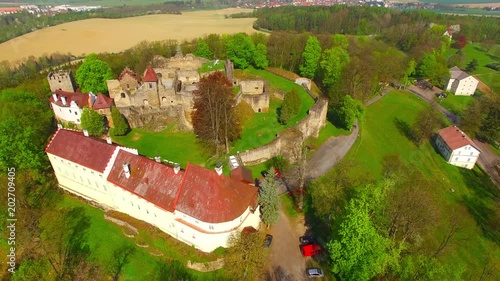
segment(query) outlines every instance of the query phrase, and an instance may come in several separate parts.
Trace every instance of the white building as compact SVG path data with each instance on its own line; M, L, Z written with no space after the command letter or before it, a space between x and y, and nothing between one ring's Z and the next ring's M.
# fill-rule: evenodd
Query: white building
M450 69L450 78L447 84L446 90L450 91L456 95L463 95L470 96L474 94L477 87L479 81L465 72L461 70L456 66Z
M478 158L481 151L475 143L463 132L455 126L450 126L439 131L436 140L436 146L442 155L449 164L469 169L473 168Z
M189 163L184 171L177 166L169 166L139 155L136 150L117 146L96 138L86 137L80 132L58 129L45 149L61 188L110 209L122 212L153 225L175 238L204 252L210 252L219 247L227 247L228 238L233 233L242 231L246 227L260 228L260 212L257 204L258 188L248 184L248 180L243 178L243 173L233 173L231 178L222 175L221 169L214 171Z

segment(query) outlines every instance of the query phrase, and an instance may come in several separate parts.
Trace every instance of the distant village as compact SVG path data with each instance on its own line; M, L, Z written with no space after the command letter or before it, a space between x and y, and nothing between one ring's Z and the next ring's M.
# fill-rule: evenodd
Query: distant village
M79 6L65 5L49 6L51 5L22 5L17 7L6 7L4 8L0 7L0 15L13 14L18 12L25 11L31 14L38 15L54 15L59 13L68 12L78 12L89 11L104 8L101 6L89 6L83 5Z

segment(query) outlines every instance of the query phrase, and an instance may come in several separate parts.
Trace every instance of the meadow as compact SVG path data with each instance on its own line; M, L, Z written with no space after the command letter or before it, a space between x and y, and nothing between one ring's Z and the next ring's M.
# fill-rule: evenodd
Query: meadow
M407 128L413 124L419 111L430 106L417 97L409 93L395 91L390 93L367 109L365 121L361 127L361 133L353 147L346 156L347 160L357 164L355 174L364 175L372 179L383 179L383 159L385 155L398 154L403 162L413 169L418 169L428 179L434 183L434 193L432 199L443 215L450 214L454 210L465 209L464 228L459 237L465 237L463 243L453 245L453 249L440 258L445 264L461 266L466 269L468 274L479 274L485 265L487 256L493 257L494 262L500 263L500 251L498 245L500 241L500 235L495 217L499 213L495 209L499 203L500 194L498 188L494 186L487 174L477 166L471 171L447 164L437 151L432 147L430 140L419 146L415 145L407 136ZM432 241L437 242L442 236L447 223L445 219L435 222L438 227L435 231L424 234ZM427 247L431 248L434 243L430 243Z
M92 53L119 52L132 47L142 41L155 41L171 39L179 41L190 40L212 33L221 34L232 34L241 32L252 33L256 32L252 27L255 18L243 18L237 19L225 18L225 15L252 10L231 8L232 9L185 12L181 15L168 14L152 15L118 19L92 19L77 21L49 27L29 33L0 44L0 61L8 61L12 63L16 63L30 56L38 57L46 54L59 53L63 54L70 53L76 56Z

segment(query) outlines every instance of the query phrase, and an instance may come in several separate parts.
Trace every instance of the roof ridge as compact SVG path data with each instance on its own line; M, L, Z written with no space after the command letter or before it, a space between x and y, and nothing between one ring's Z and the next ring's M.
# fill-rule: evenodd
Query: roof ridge
M186 166L186 170L185 168L184 173L182 180L180 184L172 206L175 211L176 209L176 208L180 194L184 185L185 180L187 175L188 170L190 166L190 165L189 161Z

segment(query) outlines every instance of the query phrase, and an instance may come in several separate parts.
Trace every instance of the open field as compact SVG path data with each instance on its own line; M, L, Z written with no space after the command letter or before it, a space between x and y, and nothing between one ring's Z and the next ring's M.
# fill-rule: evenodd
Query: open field
M496 3L499 1L495 0L419 0L419 2L432 3L447 4L451 5L452 4L470 4L483 5L487 6L490 5L490 7L492 3Z
M464 244L455 244L451 250L438 259L450 266L455 265L463 266L466 270L465 274L474 274L481 271L485 264L488 252L497 265L500 261L500 251L498 245L500 238L495 219L495 209L499 202L499 191L493 184L486 173L476 166L473 170L467 170L447 164L443 158L437 153L428 141L418 147L405 136L404 127L413 124L418 112L429 105L412 94L393 91L367 109L365 121L362 125L361 133L353 147L346 156L347 161L357 162L356 173L369 175L369 178L379 179L383 177L382 168L382 160L385 154L398 154L403 162L413 169L417 169L434 184L433 202L437 205L444 216L459 208L465 208L464 228L461 237L468 237ZM435 250L434 244L441 238L446 227L446 220L442 219L435 222L439 228L434 231L425 234L429 239L429 244L425 245L429 251ZM491 279L498 277L497 271Z
M44 54L61 53L71 53L78 56L94 52L119 52L131 47L142 41L153 41L170 39L179 40L190 40L210 33L231 34L242 32L251 33L256 32L252 27L254 18L226 19L225 15L252 10L232 8L233 9L186 12L181 15L152 15L119 19L91 19L67 23L38 30L0 44L0 61L6 60L10 62L15 63L30 56L38 57Z

